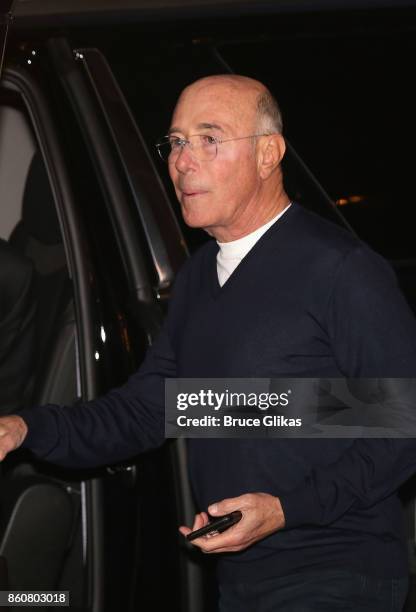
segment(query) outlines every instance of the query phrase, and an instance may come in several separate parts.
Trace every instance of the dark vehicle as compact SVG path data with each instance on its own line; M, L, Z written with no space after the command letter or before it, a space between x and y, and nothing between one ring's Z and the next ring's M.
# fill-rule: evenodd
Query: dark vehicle
M36 271L36 358L24 391L26 405L35 407L45 403L71 404L96 397L124 381L138 366L161 325L175 275L187 256L209 236L183 226L164 164L158 159L153 143L167 130L175 101L182 87L201 76L231 71L264 80L281 103L289 147L284 166L288 191L298 202L356 233L393 262L410 305L416 312L416 250L412 220L416 97L411 77L416 51L416 9L411 2L345 2L263 2L104 3L99 11L89 3L60 3L55 12L41 2L19 2L9 38L0 91L0 237L32 260ZM177 525L191 522L194 508L186 474L186 446L180 440L125 463L88 471L67 471L38 461L24 451L15 453L2 464L0 498L0 555L4 561L0 578L3 590L70 590L71 610L99 612L168 609L172 612L208 612L216 607L212 560L198 554L177 532ZM413 482L403 487L412 574L416 573ZM0 5L7 13L11 1Z

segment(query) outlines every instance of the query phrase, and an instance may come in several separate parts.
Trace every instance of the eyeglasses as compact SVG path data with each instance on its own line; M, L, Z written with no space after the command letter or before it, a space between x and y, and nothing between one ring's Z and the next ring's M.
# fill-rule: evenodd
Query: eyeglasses
M223 140L210 135L202 134L190 135L188 139L172 136L167 136L163 138L155 145L162 160L168 163L174 163L177 159L182 151L187 146L195 158L200 161L211 161L215 159L217 155L218 145L228 142L257 137L271 135L269 134L257 134Z

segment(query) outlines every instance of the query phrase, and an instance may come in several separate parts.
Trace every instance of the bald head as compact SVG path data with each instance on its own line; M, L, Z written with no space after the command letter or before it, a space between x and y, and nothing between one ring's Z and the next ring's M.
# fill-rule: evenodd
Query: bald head
M199 79L184 89L178 101L179 102L183 97L198 91L204 92L210 90L218 95L224 94L228 97L230 105L242 118L246 117L256 133L269 134L276 133L281 134L283 130L283 125L281 113L278 103L266 86L259 81L246 76L226 74L224 75L215 75Z

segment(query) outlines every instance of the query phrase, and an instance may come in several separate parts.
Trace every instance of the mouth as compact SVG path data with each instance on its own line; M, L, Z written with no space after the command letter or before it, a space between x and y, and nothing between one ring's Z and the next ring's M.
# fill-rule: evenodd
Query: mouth
M204 189L182 189L182 197L185 198L195 198L202 195L209 192L202 190Z
M182 193L182 197L185 198L194 198L205 194L208 192L201 190L189 190L187 191L183 190Z

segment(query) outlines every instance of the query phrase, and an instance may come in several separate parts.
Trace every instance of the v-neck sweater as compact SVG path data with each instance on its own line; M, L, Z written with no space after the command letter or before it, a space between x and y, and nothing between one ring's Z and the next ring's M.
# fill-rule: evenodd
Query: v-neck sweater
M164 379L171 377L203 378L268 377L416 377L416 321L397 286L395 275L389 265L356 237L294 203L288 211L258 240L223 286L219 285L216 267L217 243L213 240L205 244L185 264L178 275L165 325L138 372L123 386L98 399L71 407L48 405L21 412L30 429L24 445L41 458L66 466L94 466L118 461L164 443ZM416 441L401 439L210 439L188 439L189 474L199 510L205 510L210 503L252 492L265 492L280 497L287 526L241 552L218 555L219 581L256 580L311 569L339 568L384 577L407 575L407 554L401 506L396 490L416 469Z
M237 267L241 261L266 231L280 218L281 218L290 207L290 203L269 221L247 235L241 238L227 242L217 242L219 248L216 259L217 263L217 269L219 284L222 286Z

